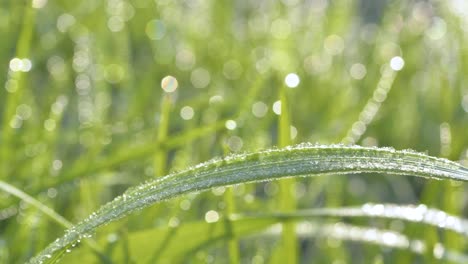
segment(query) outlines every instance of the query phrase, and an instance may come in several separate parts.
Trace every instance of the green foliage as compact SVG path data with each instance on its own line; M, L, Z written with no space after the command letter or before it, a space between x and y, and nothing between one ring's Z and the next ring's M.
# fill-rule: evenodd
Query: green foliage
M286 0L268 1L134 0L22 1L0 0L0 105L0 263L23 263L32 260L97 263L369 263L465 262L467 201L464 193L468 162L468 54L467 35L468 15L464 1L418 0ZM419 151L396 151L384 146ZM294 146L294 142L315 142Z
M216 187L220 187L235 184L269 180L292 176L301 176L319 174L342 174L354 172L369 172L400 174L410 174L422 177L444 179L454 179L468 181L468 170L455 163L445 160L433 158L412 152L404 151L395 151L391 149L377 149L356 147L334 146L313 146L305 144L295 147L291 147L281 150L271 150L252 154L231 156L221 160L216 160L198 165L192 169L151 181L131 189L102 207L88 218L67 231L66 235L52 243L30 263L41 263L53 257L55 252L62 250L78 240L88 237L98 227L120 218L135 210L147 207L157 202L192 192L201 191Z

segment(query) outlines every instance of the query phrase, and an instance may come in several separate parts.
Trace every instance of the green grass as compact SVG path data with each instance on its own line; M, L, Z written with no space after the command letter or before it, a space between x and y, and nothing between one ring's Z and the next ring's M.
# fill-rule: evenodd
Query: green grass
M283 0L279 1L150 1L146 0L8 1L0 2L0 138L0 263L232 263L466 263L467 209L466 186L468 159L468 51L467 36L468 14L460 1ZM290 88L285 79L292 72L300 78L299 86ZM162 83L165 76L173 76L178 84L175 91L169 91L174 82Z
M410 174L427 178L452 179L468 181L468 170L455 163L444 160L437 159L411 152L397 152L391 149L379 149L337 146L321 146L300 145L292 147L281 150L272 150L246 155L240 155L201 164L192 169L149 182L131 189L104 206L84 220L68 230L66 235L52 243L30 263L41 263L53 257L55 253L67 247L78 240L89 237L92 232L98 227L120 218L138 209L142 209L158 202L192 192L197 192L219 187L235 184L269 180L292 176L301 176L319 174L344 174L352 172L372 172L396 174ZM287 255L286 259L295 258ZM293 228L290 232L294 232Z

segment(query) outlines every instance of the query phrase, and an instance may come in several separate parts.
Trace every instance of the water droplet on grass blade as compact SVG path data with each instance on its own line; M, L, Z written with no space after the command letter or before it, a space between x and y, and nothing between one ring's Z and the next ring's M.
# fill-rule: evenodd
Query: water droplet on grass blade
M71 229L62 237L51 244L30 263L37 263L44 260L46 254L51 254L78 241L81 235L92 232L98 227L125 216L130 213L167 199L190 193L204 191L214 187L227 186L240 183L264 181L280 179L287 176L303 176L323 174L340 174L360 172L371 173L400 174L440 179L454 179L468 181L468 171L459 164L443 159L431 157L421 154L410 153L389 148L367 148L356 146L332 145L317 145L307 143L282 149L271 149L250 154L243 154L231 155L223 159L215 159L195 166L186 170L153 180L128 190L125 194L129 198L124 202L121 196L100 208L97 212ZM383 235L376 230L361 232L362 230L353 228L352 234L360 234L371 241L395 243L398 239L388 234ZM443 214L435 213L431 221L446 221L443 225L446 229L450 222L459 226L456 219ZM219 212L211 210L205 214L205 221L210 222L219 221ZM341 228L342 232L350 232L350 230ZM378 212L386 213L385 205L383 211L379 209ZM427 213L424 219L428 221ZM249 201L251 196L247 195Z

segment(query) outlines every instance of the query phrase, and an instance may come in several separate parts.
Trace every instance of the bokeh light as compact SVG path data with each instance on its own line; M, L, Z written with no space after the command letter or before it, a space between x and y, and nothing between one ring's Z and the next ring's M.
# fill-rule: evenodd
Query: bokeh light
M178 87L178 82L176 78L172 76L167 76L162 79L161 84L162 89L166 92L169 93L175 92Z
M65 219L75 223L103 204L122 194L128 188L158 177L196 168L199 163L214 159L223 165L236 166L231 160L246 156L246 162L262 160L262 156L243 154L293 144L339 144L414 150L468 166L468 10L467 0L424 0L408 1L334 0L223 1L209 0L83 0L76 2L41 0L22 1L4 0L0 7L0 89L0 180L21 190ZM329 181L322 177L293 178L294 186L285 191L283 183L274 181L215 188L205 193L188 194L151 209L140 211L125 222L125 232L120 232L123 222L112 223L97 232L103 236L94 238L100 249L132 247L123 256L119 250L92 251L78 244L66 250L62 262L67 263L77 259L92 263L96 253L116 262L178 262L170 257L179 253L198 263L216 263L226 255L228 262L264 263L280 257L283 245L273 243L285 233L296 234L280 224L268 230L267 236L236 236L227 243L216 243L208 249L166 242L161 248L153 234L163 231L171 242L173 233L183 241L187 226L196 225L198 230L225 232L224 220L237 230L252 213L274 218L272 212L295 213L307 207L335 208L374 201L422 203L462 215L468 201L463 182L427 182L423 179L407 180L406 175L393 175L390 182L379 175L351 173ZM412 234L417 223L408 225L401 219L383 220L365 232L365 219L359 219L360 226L349 229L337 216L330 228L317 228L335 235L359 234L385 246L406 242L395 255L388 248L382 253L363 244L357 247L334 237L323 239L309 238L313 223L296 225L300 241L295 251L300 262L359 263L369 261L391 263L409 259L435 258L439 262L452 262L444 258L464 255L458 237L439 229L442 239L435 244L428 240L432 230L414 242L401 240L396 231ZM38 212L38 208L6 192L0 192L3 207L0 211L1 228L0 257L2 263L22 263L59 235L55 218ZM355 207L371 213L385 213L385 205ZM436 214L443 229L453 219L443 214ZM291 210L283 210L282 205L288 192L292 196ZM436 199L430 193L438 189L447 199ZM302 163L290 168L291 175L296 175ZM232 251L233 245L240 246L238 259ZM141 259L135 248L146 249ZM394 231L377 232L385 226ZM197 236L189 242L194 244L203 236ZM204 180L209 174L195 174ZM312 159L308 165L321 165ZM414 255L427 251L421 258ZM121 200L131 201L126 194Z
M402 57L398 56L394 57L393 57L390 62L390 66L393 70L398 71L402 70L404 66L405 63Z
M14 59L10 60L9 67L11 71L17 72L19 71L24 72L28 72L31 70L32 66L32 62L28 59L26 58L22 59L16 58L12 58Z
M228 130L232 130L236 129L237 125L237 123L233 120L227 120L225 124L225 126Z
M364 78L366 76L367 72L366 68L363 64L359 63L357 63L352 65L349 71L350 75L353 79L360 80Z
M163 21L156 19L154 20L152 20L147 23L145 31L148 37L153 40L159 40L163 38L165 36L166 32L166 27Z
M198 68L194 70L193 70L191 74L191 78L190 78L192 85L196 88L203 88L207 87L210 83L211 79L210 72L207 70L203 68Z
M277 115L281 115L281 102L279 99L277 102L276 100L273 104L272 108L273 112Z
M295 88L299 85L300 81L300 80L299 76L295 73L289 73L285 78L285 83L287 87L291 88Z
M259 102L255 102L252 106L252 114L256 117L261 118L265 116L268 112L268 106L264 102L258 101Z
M194 116L194 109L192 107L188 106L185 106L181 108L180 112L180 116L185 120L191 120Z

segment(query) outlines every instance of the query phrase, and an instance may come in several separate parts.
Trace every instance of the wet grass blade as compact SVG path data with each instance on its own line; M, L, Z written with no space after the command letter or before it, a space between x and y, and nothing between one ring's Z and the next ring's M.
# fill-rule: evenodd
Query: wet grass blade
M324 174L369 173L377 173L411 175L436 179L450 179L468 181L468 169L456 163L443 159L436 158L410 151L398 151L388 148L369 148L339 145L323 146L308 144L302 144L296 146L279 149L268 150L250 154L234 155L223 159L213 160L196 166L187 170L161 178L153 180L131 189L104 206L95 213L66 232L66 234L52 243L38 255L29 261L32 263L44 263L57 252L83 237L89 236L97 227L118 219L136 210L144 208L156 203L184 194L206 190L215 187L249 182L273 180L288 177Z
M302 238L319 237L332 238L344 241L351 241L382 246L388 248L399 249L411 252L417 255L431 254L437 261L447 261L450 263L467 263L468 259L468 255L447 249L441 244L437 244L433 251L430 251L424 241L416 239L411 239L403 234L394 231L375 228L363 227L341 223L331 224L326 224L319 222L311 222L301 222L297 224L297 235ZM273 227L262 235L266 235L278 237L281 230Z
M464 236L468 238L468 219L466 219L449 214L447 212L434 208L430 208L423 204L413 205L380 204L367 203L361 206L330 208L325 208L301 210L291 213L263 214L252 214L244 215L240 214L231 216L233 219L250 217L251 218L269 218L276 216L278 221L301 220L308 218L327 217L344 217L353 218L357 217L374 218L381 218L395 220L400 220L428 225L438 227L445 230L449 230Z

